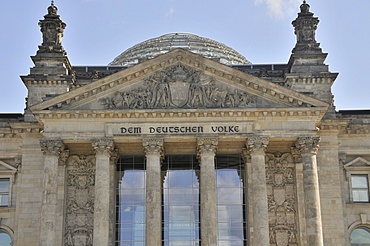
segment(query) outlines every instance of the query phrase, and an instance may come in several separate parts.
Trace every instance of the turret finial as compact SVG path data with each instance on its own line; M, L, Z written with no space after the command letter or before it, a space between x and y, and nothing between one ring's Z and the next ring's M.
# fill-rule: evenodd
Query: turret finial
M302 13L310 13L310 6L311 5L307 4L306 0L304 0L302 5L300 6L301 12Z
M54 0L52 0L51 3L52 6L54 6Z

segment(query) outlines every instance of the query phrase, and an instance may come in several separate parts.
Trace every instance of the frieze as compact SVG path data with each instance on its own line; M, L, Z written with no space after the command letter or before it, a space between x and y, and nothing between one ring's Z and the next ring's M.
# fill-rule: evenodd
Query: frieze
M99 102L107 109L147 109L170 108L245 108L256 107L257 97L240 90L227 88L217 83L213 77L207 76L200 71L178 64L167 69L156 73L152 76L144 79L144 85L137 88L126 91L116 91L113 96L100 99Z

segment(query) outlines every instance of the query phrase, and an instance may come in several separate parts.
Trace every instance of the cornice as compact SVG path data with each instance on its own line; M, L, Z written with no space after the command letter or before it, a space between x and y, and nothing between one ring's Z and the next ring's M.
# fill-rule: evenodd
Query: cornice
M342 131L342 134L355 135L370 135L370 124L349 124L347 128Z
M58 111L50 110L34 111L35 116L42 121L45 119L92 119L101 118L112 119L117 118L121 119L134 118L152 119L171 118L207 118L230 117L244 117L251 118L272 117L277 118L298 117L306 120L308 116L317 123L321 121L326 112L326 108L322 107L318 108L252 108L238 109L240 108L232 109L228 108L216 109L187 109L167 110L169 109L157 110L150 109L144 110L65 110Z

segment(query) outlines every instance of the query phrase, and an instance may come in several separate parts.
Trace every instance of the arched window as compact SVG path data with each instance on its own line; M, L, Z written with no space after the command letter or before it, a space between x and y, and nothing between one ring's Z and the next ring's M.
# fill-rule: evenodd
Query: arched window
M11 238L8 233L4 232L5 231L0 231L0 245L5 246L11 246Z
M350 238L351 242L351 246L370 246L370 229L365 227L359 227L352 231Z

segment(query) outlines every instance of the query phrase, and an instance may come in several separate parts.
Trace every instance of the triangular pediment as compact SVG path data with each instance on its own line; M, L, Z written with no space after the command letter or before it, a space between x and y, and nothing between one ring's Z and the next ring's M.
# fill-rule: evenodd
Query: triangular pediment
M366 168L370 169L370 161L367 160L361 157L358 157L344 165L344 168L347 170L351 168L357 169L358 168Z
M6 173L10 172L8 173L13 173L17 172L17 168L16 168L13 166L5 162L0 160L0 172Z
M96 110L94 111L110 110L175 109L186 109L269 108L315 108L326 109L328 104L314 98L306 96L297 92L245 73L182 49L177 49L153 59L139 64L71 91L62 95L53 98L31 107L32 112L36 114L43 111L50 111L50 113L57 111Z

